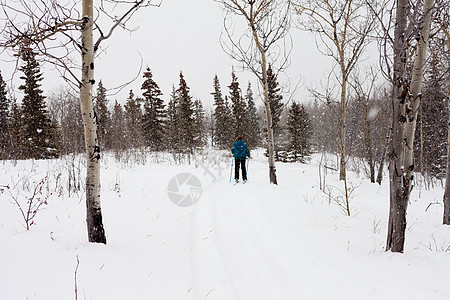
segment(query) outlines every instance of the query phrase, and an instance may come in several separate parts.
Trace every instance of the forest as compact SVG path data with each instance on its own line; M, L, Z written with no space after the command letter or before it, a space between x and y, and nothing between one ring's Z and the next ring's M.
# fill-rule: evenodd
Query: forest
M153 1L103 1L96 11L91 1L84 0L80 12L77 5L68 6L56 1L1 1L0 48L15 59L21 83L18 88L23 94L23 99L17 99L0 72L0 156L3 161L52 159L85 152L87 159L86 193L89 238L91 242L105 243L100 207L99 168L101 153L112 153L117 160L144 160L148 153L168 153L180 164L202 154L205 149L229 150L237 135L243 135L250 149L264 148L268 163L270 184L278 184L275 163L308 163L312 154L327 153L335 156L337 163L334 168L343 184L346 213L350 215L347 174L350 170L363 173L373 184L380 184L384 179L390 182L390 209L386 251L403 252L406 224L406 211L415 179L419 176L429 184L439 183L445 186L443 224L450 224L450 190L449 121L450 67L449 2L444 0L390 1L215 0L224 13L224 26L221 42L222 49L240 66L257 78L259 87L254 87L248 82L240 82L236 71L230 70L230 78L215 77L203 84L210 86L211 99L193 99L188 79L180 72L170 95L163 95L149 65L136 80L141 82L141 90L129 90L129 98L111 100L107 83L94 76L94 61L102 44L114 38L113 31L126 27L128 22L139 9L161 9L161 4ZM308 31L316 37L318 52L333 59L333 68L324 84L309 91L314 101L286 99L285 84L280 79L295 52L291 52L290 35L293 30ZM45 76L40 67L44 61L60 69L68 85L46 95L41 83ZM378 64L369 66L360 59L368 45L378 45ZM113 22L109 29L102 28L96 20L100 16ZM74 65L81 71L81 77L71 72ZM80 62L73 62L72 53L79 54ZM212 108L204 109L205 102L213 103Z

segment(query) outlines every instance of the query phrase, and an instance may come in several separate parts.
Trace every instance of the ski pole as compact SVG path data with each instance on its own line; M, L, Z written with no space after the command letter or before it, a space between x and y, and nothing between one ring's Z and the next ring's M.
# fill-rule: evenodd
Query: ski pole
M229 182L231 183L232 174L233 164L234 159L232 157L232 162L230 172L230 181Z

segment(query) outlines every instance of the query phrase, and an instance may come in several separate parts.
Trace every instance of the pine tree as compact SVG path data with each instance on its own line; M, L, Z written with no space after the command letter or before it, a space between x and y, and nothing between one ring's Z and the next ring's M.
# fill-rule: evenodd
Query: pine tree
M288 161L296 161L305 162L305 158L311 154L311 143L312 131L311 122L305 107L304 105L300 105L294 102L289 110L289 113L287 125L289 134Z
M281 89L277 80L277 76L273 72L273 71L270 65L267 71L268 93L268 101L269 101L272 118L272 125L274 136L274 143L275 159L278 160L279 158L279 152L282 148L283 137L282 139L284 129L281 123L281 117L283 110L283 105L282 101L283 97L281 94Z
M249 81L248 85L247 90L245 97L247 108L246 113L247 117L246 134L246 140L249 148L255 148L260 146L261 135L261 131L259 127L259 119L256 107L253 96L253 92L251 87L251 83Z
M194 115L194 111L192 98L189 93L190 89L187 84L181 71L180 73L180 78L179 87L176 91L179 103L178 118L177 123L178 121L180 140L179 139L181 151L191 153L194 147L194 134L195 130Z
M129 95L126 101L125 107L125 119L127 131L127 143L130 148L136 148L141 146L142 134L141 127L142 116L141 103L141 99L136 98L132 90L130 90Z
M109 101L106 94L107 90L104 86L101 79L98 84L97 90L97 94L94 100L94 110L96 115L98 127L97 129L98 133L99 145L101 149L110 149L110 145L111 139L110 135L111 133L111 114L108 107Z
M4 81L0 70L0 159L4 160L8 158L9 154L10 142L9 128L10 118L10 112L9 114L11 100L7 96L6 85L5 81Z
M164 109L164 101L160 98L162 94L157 84L153 79L152 72L148 66L143 76L145 79L141 89L143 90L144 104L144 111L142 121L142 128L145 141L147 146L156 151L162 150L164 145L165 126L164 123L166 117L166 113Z
M230 128L233 124L230 124L230 117L228 108L226 107L224 99L223 99L218 76L215 74L214 81L214 92L210 94L212 94L214 98L214 106L215 106L213 115L214 121L214 143L218 148L223 149L229 149L231 140L230 139Z
M18 88L24 92L21 109L22 115L22 127L24 147L23 152L25 158L29 158L42 159L58 157L60 149L60 138L58 132L57 126L51 122L43 94L40 82L43 80L39 65L32 50L24 46L21 50L21 58L24 64L18 69L24 73L20 78L26 81Z

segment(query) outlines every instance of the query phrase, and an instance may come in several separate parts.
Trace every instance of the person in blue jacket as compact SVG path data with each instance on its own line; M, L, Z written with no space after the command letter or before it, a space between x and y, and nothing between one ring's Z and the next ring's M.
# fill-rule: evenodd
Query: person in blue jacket
M242 135L239 135L237 140L233 145L231 149L231 154L232 152L234 159L235 157L235 181L239 183L239 170L241 167L242 171L242 176L245 183L247 180L247 176L245 162L247 157L251 158L250 157L250 151L247 146L247 144L241 139L243 139Z

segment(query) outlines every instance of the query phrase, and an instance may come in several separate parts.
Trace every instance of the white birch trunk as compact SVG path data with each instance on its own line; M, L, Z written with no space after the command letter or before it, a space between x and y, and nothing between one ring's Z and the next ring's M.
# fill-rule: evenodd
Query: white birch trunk
M106 239L103 226L100 199L100 149L98 145L97 132L97 123L93 108L92 93L94 81L94 60L93 25L93 0L83 0L82 4L83 18L83 23L81 31L82 49L82 77L80 91L80 102L82 117L84 127L86 154L87 158L86 191L87 225L89 242L106 243Z

